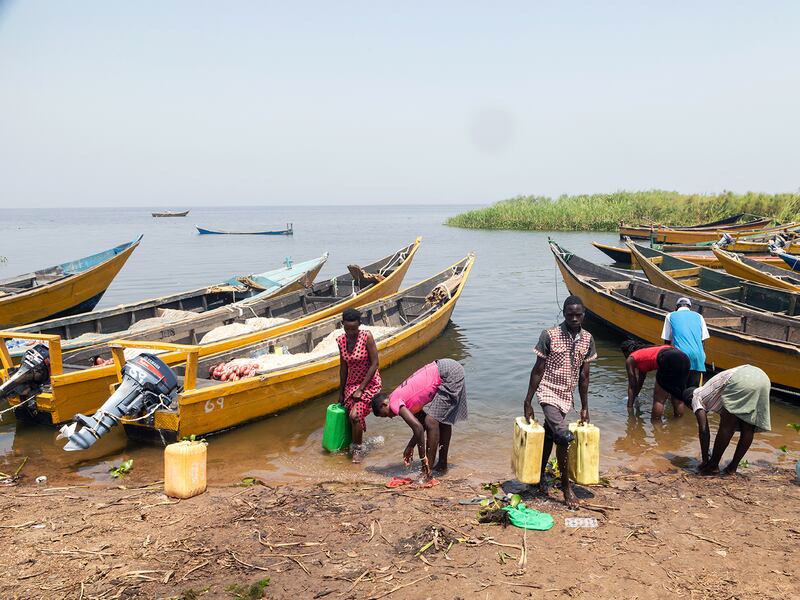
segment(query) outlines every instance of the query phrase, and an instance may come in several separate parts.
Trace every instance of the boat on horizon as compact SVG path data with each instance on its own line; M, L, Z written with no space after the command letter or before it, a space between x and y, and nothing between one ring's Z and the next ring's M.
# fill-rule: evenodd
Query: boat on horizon
M286 228L281 230L244 231L236 231L214 230L195 226L199 234L204 235L274 235L272 236L281 235L293 235L293 223L287 223Z
M190 210L180 212L178 211L174 211L152 212L151 215L153 217L158 217L162 218L169 217L185 217L189 214Z

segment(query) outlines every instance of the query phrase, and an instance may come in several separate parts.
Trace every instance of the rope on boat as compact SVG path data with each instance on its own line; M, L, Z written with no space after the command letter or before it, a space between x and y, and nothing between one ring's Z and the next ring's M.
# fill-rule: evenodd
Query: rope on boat
M14 411L18 408L22 408L33 400L35 399L35 394L19 404L0 411L0 422L3 422L3 417L6 413Z
M407 256L406 252L401 252L395 254L385 266L379 269L378 274L385 275L394 265L396 261L398 265L405 260Z

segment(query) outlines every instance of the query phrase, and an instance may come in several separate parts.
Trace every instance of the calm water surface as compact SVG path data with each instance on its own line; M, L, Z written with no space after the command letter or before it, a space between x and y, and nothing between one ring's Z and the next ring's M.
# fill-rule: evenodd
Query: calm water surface
M446 355L464 363L467 373L470 420L455 427L451 455L454 475L484 480L507 478L513 419L520 414L533 358L532 349L542 329L558 323L560 303L568 295L547 246L548 233L469 231L441 225L458 207L269 207L257 208L193 209L188 218L152 219L147 209L0 210L0 264L1 278L87 255L145 234L143 241L101 301L100 308L213 283L234 275L278 268L287 256L303 261L329 251L331 256L320 277L343 273L348 263L369 263L422 235L424 241L404 284L420 281L474 251L478 259L446 333L423 351L381 372L386 387L394 386L424 363ZM304 478L382 477L402 473L401 452L411 433L401 420L368 418L368 437L383 436L385 443L372 449L363 468L352 466L345 456L323 454L321 444L325 407L338 398L334 393L280 414L209 439L209 479L216 483L230 482L252 474L271 481ZM597 323L586 324L596 338L599 356L591 371L590 412L592 421L601 428L602 468L658 469L694 465L698 450L695 420L690 416L655 426L650 422L646 399L644 416L629 417L625 408L626 376L618 345L622 337ZM135 458L131 482L162 478L162 450L128 441L121 429L106 437L87 453L65 453L53 430L16 423L9 414L0 426L0 471L14 470L24 456L30 457L24 472L31 477L46 474L51 482L109 481L108 468L126 458ZM772 406L773 433L757 435L749 456L750 463L788 463L791 459L778 448L785 444L796 459L800 451L800 437L785 424L800 421L800 410L776 399ZM560 244L583 256L606 263L606 257L589 245L591 240L614 242L615 234L554 233ZM294 222L294 237L198 236L193 225L231 229L270 229ZM641 396L651 399L652 377Z

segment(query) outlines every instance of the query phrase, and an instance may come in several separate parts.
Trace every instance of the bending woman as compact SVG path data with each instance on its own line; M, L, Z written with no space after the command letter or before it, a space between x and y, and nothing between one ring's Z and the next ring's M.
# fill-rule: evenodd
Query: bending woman
M698 471L702 475L711 475L719 473L719 464L736 430L741 433L732 459L725 470L725 474L734 474L751 444L755 431L770 431L770 399L771 382L763 370L751 365L743 365L722 372L711 378L701 387L688 388L684 393L684 402L691 405L697 419L702 461ZM710 434L707 417L707 412L719 412L720 422L712 453L709 458Z
M373 397L381 391L381 379L378 369L379 363L377 346L371 333L365 330L360 330L361 320L361 312L351 308L342 312L343 326L345 333L336 338L340 353L340 402L348 412L351 425L353 443L351 447L352 461L357 464L362 462L364 454L363 433L366 429L365 416L369 413Z
M671 397L675 416L682 416L684 412L683 393L686 388L691 365L689 357L681 351L669 345L659 346L632 340L626 340L621 345L621 349L626 359L626 368L628 379L627 404L629 410L633 409L635 399L640 392L648 372L656 370L656 381L653 394L652 419L660 419L663 415L666 398Z
M464 369L457 361L450 359L440 359L424 366L409 377L389 395L382 393L375 396L371 402L375 416L392 418L400 415L412 430L413 434L403 453L403 462L409 466L413 458L414 447L417 447L422 464L422 475L424 479L431 479L433 469L442 474L446 473L448 466L448 456L453 424L468 417ZM438 451L439 456L437 465L431 469Z

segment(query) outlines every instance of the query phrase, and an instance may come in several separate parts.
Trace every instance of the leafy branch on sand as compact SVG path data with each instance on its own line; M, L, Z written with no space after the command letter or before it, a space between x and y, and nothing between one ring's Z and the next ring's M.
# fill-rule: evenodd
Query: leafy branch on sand
M735 194L729 191L714 195L684 194L668 191L653 190L647 191L567 196L563 195L555 199L543 196L520 196L451 217L446 223L451 226L484 229L570 231L616 231L620 220L632 225L655 223L675 225L689 225L716 220L738 213L769 217L783 222L796 220L800 214L800 194L765 194L755 193Z

